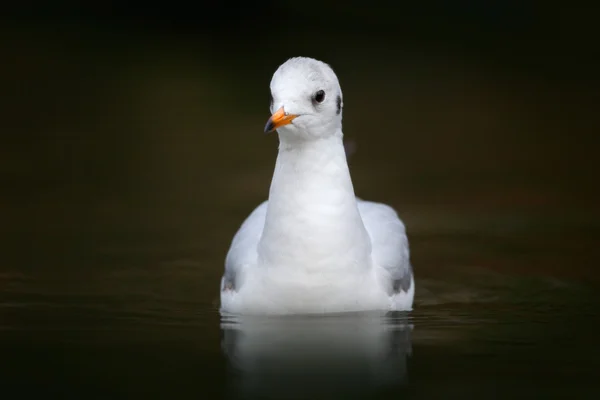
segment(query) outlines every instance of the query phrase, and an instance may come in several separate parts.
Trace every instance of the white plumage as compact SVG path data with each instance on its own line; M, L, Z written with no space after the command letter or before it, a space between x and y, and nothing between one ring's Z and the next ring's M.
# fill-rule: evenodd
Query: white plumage
M288 60L278 68L271 81L272 115L265 130L277 129L280 145L268 200L257 207L243 223L234 238L226 258L224 275L221 282L221 312L229 314L300 314L333 313L374 310L387 311L412 309L415 286L410 263L408 242L404 226L394 210L387 205L361 200L355 196L342 139L342 94L336 75L327 64L310 58L299 57Z

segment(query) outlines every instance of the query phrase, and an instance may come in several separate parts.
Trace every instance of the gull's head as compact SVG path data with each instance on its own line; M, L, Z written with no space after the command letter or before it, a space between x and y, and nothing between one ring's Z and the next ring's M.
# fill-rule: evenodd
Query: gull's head
M296 57L288 60L278 68L274 74L270 84L271 96L271 103L270 110L272 115L265 126L265 132L277 130L281 139L296 140L313 140L341 133L341 128L343 101L341 89L337 77L329 65L315 59L302 57Z

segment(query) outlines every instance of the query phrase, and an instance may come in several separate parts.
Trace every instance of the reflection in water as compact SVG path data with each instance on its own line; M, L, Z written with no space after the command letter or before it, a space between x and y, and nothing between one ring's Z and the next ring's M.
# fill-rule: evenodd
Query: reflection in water
M234 397L287 398L323 398L333 395L346 397L363 394L367 391L403 385L407 380L407 359L411 352L411 336L412 326L406 313L388 313L387 315L357 314L329 316L281 317L227 317L222 320L222 347L231 368L232 389Z

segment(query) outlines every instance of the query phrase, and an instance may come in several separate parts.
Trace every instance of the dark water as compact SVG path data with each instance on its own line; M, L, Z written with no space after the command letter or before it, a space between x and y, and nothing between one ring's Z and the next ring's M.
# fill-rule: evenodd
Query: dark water
M0 176L3 188L0 203L0 386L9 398L271 398L275 399L364 398L596 398L600 383L600 353L597 338L599 296L598 249L600 229L595 161L596 130L592 91L585 82L548 81L538 75L444 55L406 51L394 59L364 43L329 54L345 92L344 131L357 145L350 164L358 196L393 204L407 225L417 283L414 312L391 315L355 315L314 318L276 318L221 320L218 311L218 285L229 241L244 217L266 196L276 152L276 138L261 135L268 109L267 81L284 56L243 57L244 74L227 52L201 56L211 50L197 43L128 41L106 48L104 42L67 41L50 35L26 36L14 31L15 46L7 49L3 76L9 92L3 107L6 130L0 152ZM358 52L370 55L358 61L350 57Z
M486 242L471 236L450 235L434 238L422 234L413 236L413 247L426 246L436 255L415 257L433 278L421 278L414 313L390 315L359 315L305 318L256 318L220 321L215 305L218 259L212 260L200 250L178 248L166 238L131 241L118 249L105 249L96 253L88 246L74 260L52 254L39 255L23 254L28 263L21 272L3 273L0 302L2 321L0 334L3 359L1 373L4 389L21 396L54 396L58 398L141 398L145 397L212 398L386 398L391 395L409 398L466 397L504 398L547 397L594 398L598 386L597 285L546 275L530 277L492 271L474 263L470 257L453 255L449 248L471 247L474 240ZM527 262L527 254L513 255L508 263ZM492 240L487 245L506 245L504 241Z

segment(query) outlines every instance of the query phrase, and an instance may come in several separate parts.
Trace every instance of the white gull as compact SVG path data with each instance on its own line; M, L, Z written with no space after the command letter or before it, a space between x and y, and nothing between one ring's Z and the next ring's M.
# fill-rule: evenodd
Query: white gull
M221 314L318 314L365 311L400 311L412 309L415 287L409 256L409 247L404 225L392 208L384 204L360 200L355 196L343 144L342 121L343 97L337 77L327 64L311 58L297 57L288 60L277 69L271 81L271 116L264 131L277 130L280 145L268 200L259 205L245 220L234 237L225 262L225 270L221 283Z

